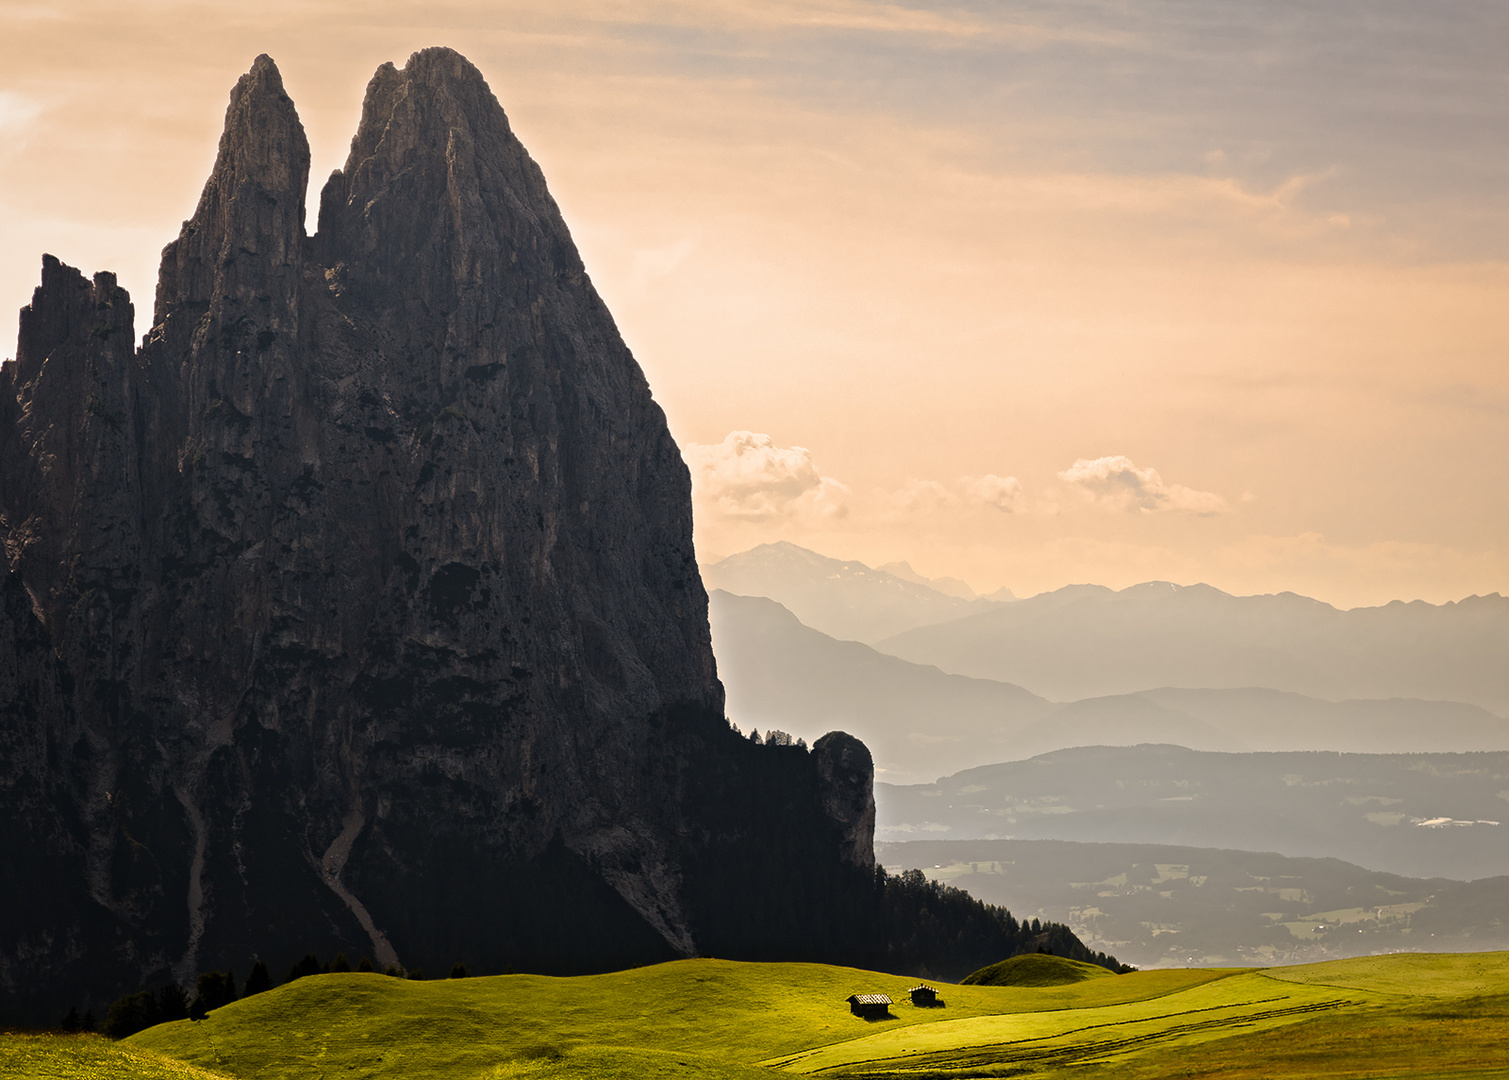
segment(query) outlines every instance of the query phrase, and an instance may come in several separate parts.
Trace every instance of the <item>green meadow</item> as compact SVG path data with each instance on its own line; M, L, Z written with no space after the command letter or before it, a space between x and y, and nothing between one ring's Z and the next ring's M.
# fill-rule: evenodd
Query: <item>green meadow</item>
M98 1035L57 1035L37 1033L0 1033L0 1078L23 1077L45 1080L227 1080L224 1075Z
M0 1076L277 1079L322 1077L503 1078L517 1077L770 1078L780 1074L924 1080L1016 1076L1096 1078L1269 1077L1509 1077L1509 953L1388 956L1273 969L1173 969L1100 976L1049 985L938 985L943 1007L914 1008L904 992L917 980L833 966L690 960L598 976L557 978L523 975L416 982L369 974L316 975L215 1010L205 1021L164 1024L114 1044L95 1036L8 1036L0 1041ZM890 1020L864 1020L851 1015L845 999L852 993L887 993L895 1000Z

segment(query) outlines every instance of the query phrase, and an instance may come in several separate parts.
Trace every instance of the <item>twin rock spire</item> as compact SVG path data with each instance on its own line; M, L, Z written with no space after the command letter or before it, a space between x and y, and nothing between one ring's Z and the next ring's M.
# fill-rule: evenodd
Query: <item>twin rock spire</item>
M478 70L450 49L428 49L373 76L347 164L324 185L315 237L305 235L309 145L273 60L262 55L233 90L215 166L192 216L164 251L151 331L136 351L131 301L108 273L89 281L50 257L22 324L17 360L0 368L0 534L9 567L0 594L0 740L16 773L0 790L0 824L26 822L37 918L0 947L0 983L66 988L70 978L132 989L163 976L247 964L246 951L351 951L434 967L459 957L585 950L603 964L695 949L674 848L683 810L661 781L679 759L664 723L672 715L726 733L692 537L689 474L641 372L588 279L555 202ZM557 893L571 898L606 938L529 927L558 907Z

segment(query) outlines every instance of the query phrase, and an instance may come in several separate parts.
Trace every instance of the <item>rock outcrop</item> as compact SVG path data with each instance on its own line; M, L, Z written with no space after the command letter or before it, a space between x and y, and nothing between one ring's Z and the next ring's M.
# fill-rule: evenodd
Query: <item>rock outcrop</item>
M304 232L309 146L274 63L263 55L234 88L216 163L193 216L164 251L152 327L135 350L132 303L108 273L86 279L50 257L21 327L17 358L0 370L0 529L9 568L0 591L0 874L0 984L14 1018L48 1018L74 1001L262 958L275 965L334 948L432 970L464 958L476 969L589 970L718 947L718 883L752 851L806 879L872 872L869 753L848 736L805 750L753 747L726 726L691 535L689 475L646 382L590 281L543 179L478 71L453 51L431 48L373 76L347 164L324 184L316 236Z
M876 821L876 806L874 796L874 764L868 748L858 739L844 732L830 732L813 744L814 761L822 787L822 805L825 815L841 827L841 856L846 862L859 867L872 867L875 862L873 840Z

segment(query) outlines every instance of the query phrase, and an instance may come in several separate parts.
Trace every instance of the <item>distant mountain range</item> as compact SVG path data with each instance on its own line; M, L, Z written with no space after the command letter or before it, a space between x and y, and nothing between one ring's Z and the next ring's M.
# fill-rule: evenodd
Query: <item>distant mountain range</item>
M1015 737L1051 710L1049 702L1015 685L943 673L935 667L913 664L881 653L857 641L840 641L806 625L777 601L714 590L710 596L709 618L730 718L744 729L779 729L810 739L832 729L861 733L876 762L877 775L895 782L923 782L980 762L1022 756Z
M802 623L839 639L873 643L906 630L952 620L998 607L1009 592L997 593L995 599L975 598L965 583L949 579L933 582L916 574L903 562L878 570L859 562L833 559L790 543L781 542L763 545L702 568L705 586L739 595L771 597L792 612Z
M1019 761L977 767L920 786L877 785L877 841L1035 839L1178 845L1274 852L1293 857L1334 857L1370 869L1412 877L1468 880L1509 874L1509 753L1443 754L1205 753L1171 745L1074 748Z
M1170 687L1214 689L1263 688L1328 700L1402 698L1468 703L1500 716L1509 715L1509 599L1496 593L1433 606L1422 601L1346 610L1291 593L1238 597L1208 586L1150 582L1119 590L1078 584L1017 601L1005 589L988 598L967 599L968 586L952 579L924 579L903 562L876 569L859 562L833 559L786 542L759 546L702 568L707 588L776 600L807 626L839 639L866 642L886 654L955 674L1015 684L1052 701L1075 701Z
M955 673L1020 684L1050 699L1070 700L1136 692L1163 686L1214 688L1262 687L1327 699L1403 697L1467 702L1502 716L1509 712L1509 600L1497 594L1438 605L1396 602L1381 607L1344 610L1290 593L1239 598L1205 585L1184 586L1152 582L1117 591L1095 586L1074 586L960 617L940 625L922 625L873 642L886 653Z
M899 561L880 565L879 570L913 583L923 585L943 594L966 600L984 599L997 602L1011 602L1017 599L1016 595L1008 588L1003 587L986 596L981 596L966 582L953 577L929 578L916 572L907 561Z
M1473 704L1405 699L1327 701L1265 688L1207 689L1164 688L1056 704L1011 683L954 674L887 655L857 641L839 641L810 627L774 600L715 591L711 595L710 622L729 714L743 728L780 729L810 739L836 727L861 737L874 753L879 777L891 783L918 783L987 762L1021 759L1070 746L1173 743L1204 751L1282 751L1319 750L1380 753L1509 750L1509 722Z
M705 568L714 648L731 718L740 725L806 736L840 727L866 740L877 765L877 842L883 861L962 886L980 898L1069 923L1087 941L1138 963L1279 963L1401 949L1509 946L1502 904L1509 891L1509 647L1509 601L1497 594L1438 605L1416 602L1345 611L1294 594L1236 597L1205 585L1072 586L1018 601L1004 593L980 600L962 582L924 579L904 563L879 568L831 559L790 544L771 543Z

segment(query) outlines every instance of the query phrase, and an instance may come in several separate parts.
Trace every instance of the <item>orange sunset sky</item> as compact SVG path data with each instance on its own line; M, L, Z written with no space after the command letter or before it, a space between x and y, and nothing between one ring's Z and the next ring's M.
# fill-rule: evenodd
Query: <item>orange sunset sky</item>
M311 139L315 188L343 160L372 70L430 44L452 45L480 67L547 177L593 277L643 367L694 472L698 554L705 561L777 538L873 564L907 558L919 572L1026 595L1072 582L1202 581L1238 593L1295 590L1343 606L1505 591L1509 563L1509 4L1455 0L1037 0L910 5L838 0L735 2L390 3L343 0L0 2L0 304L7 322L0 354L14 354L14 312L29 299L45 251L85 270L114 269L137 303L137 334L147 331L158 253L190 213L212 162L229 89L260 51L274 56Z

